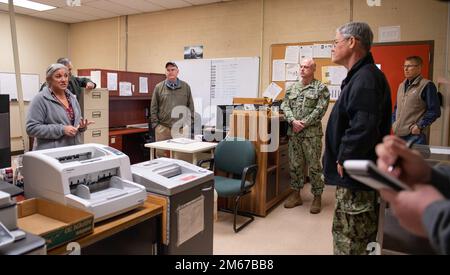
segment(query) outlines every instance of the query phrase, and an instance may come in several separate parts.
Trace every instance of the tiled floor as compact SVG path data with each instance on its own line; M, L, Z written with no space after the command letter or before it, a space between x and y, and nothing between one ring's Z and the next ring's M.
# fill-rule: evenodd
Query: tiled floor
M296 255L305 254L333 254L331 229L335 202L335 187L326 186L322 199L322 213L315 215L310 214L309 211L313 196L309 191L310 188L308 184L302 192L303 205L290 209L283 208L283 203L278 205L264 218L256 217L255 221L238 233L234 233L232 225L232 214L221 212L218 213L218 220L215 224L214 229L214 254L266 254L270 255L277 254L292 254Z

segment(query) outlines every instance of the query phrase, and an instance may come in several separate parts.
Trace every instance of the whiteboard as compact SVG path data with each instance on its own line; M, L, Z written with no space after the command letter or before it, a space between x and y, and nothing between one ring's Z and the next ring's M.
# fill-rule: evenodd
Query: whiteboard
M259 57L245 57L242 58L204 59L198 59L175 61L179 68L179 78L188 83L191 87L196 112L202 116L202 124L208 126L215 126L216 122L215 113L218 105L231 105L234 97L246 97L253 98L258 97L259 85Z
M31 101L35 95L39 92L39 74L21 74L22 87L23 93L23 97L24 101ZM17 89L16 82L15 73L0 73L0 94L10 94L10 100L13 99L17 100Z

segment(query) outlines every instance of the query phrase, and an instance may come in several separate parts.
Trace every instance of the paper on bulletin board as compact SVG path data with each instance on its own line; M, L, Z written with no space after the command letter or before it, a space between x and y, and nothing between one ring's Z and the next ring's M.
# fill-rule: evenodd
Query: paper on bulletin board
M272 73L272 81L285 81L286 79L285 72L285 64L284 60L273 60Z
M401 39L401 27L399 26L382 26L384 27L379 27L379 42L393 42L400 41Z
M286 64L286 81L295 81L299 80L300 74L300 64Z
M300 46L299 55L299 59L300 61L307 58L308 59L312 59L313 57L313 46L311 45L303 45L305 46Z
M110 91L117 91L118 75L117 73L107 73L107 89Z
M178 231L177 246L179 246L193 237L204 230L204 196L202 195L195 199L182 205L178 207L176 211L177 215Z
M122 96L132 96L132 84L129 82L120 82L119 85L119 95Z
M140 88L139 92L142 93L148 93L148 78L146 77L139 77L139 90Z
M96 88L102 88L101 83L101 71L91 71L90 80L96 84Z
M341 92L341 87L338 85L327 85L327 87L330 93L330 100L334 101L338 100L339 97Z
M332 44L314 44L313 49L313 57L316 58L331 58L331 56Z
M322 81L324 84L333 85L340 85L347 75L347 71L348 72L346 68L342 66L323 66L322 69Z
M300 47L298 46L287 46L285 52L285 63L291 63L295 64L299 63L299 55Z
M276 83L272 82L266 89L264 93L263 94L264 97L270 98L274 101L282 90L282 88L278 85Z

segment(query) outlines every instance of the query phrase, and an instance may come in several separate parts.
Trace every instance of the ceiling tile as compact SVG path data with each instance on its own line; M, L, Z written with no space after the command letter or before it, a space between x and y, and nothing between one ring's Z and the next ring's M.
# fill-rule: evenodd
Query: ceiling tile
M191 4L185 1L179 0L147 0L147 1L161 6L168 9L174 8L178 8L191 6Z
M110 1L103 0L100 0L91 2L85 4L86 6L93 7L109 12L122 15L125 15L139 13L141 12L139 10L130 8L121 4L114 3Z
M139 11L140 13L144 12L148 12L159 11L164 9L165 8L161 6L144 0L129 0L125 1L121 0L108 0L111 2L126 6L132 9Z

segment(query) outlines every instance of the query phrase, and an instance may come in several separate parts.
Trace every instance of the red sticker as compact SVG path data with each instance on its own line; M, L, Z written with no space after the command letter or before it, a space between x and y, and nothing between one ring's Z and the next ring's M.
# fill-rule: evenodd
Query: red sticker
M183 178L180 179L183 181L189 181L189 180L197 178L197 176L191 175L189 176L187 176Z

